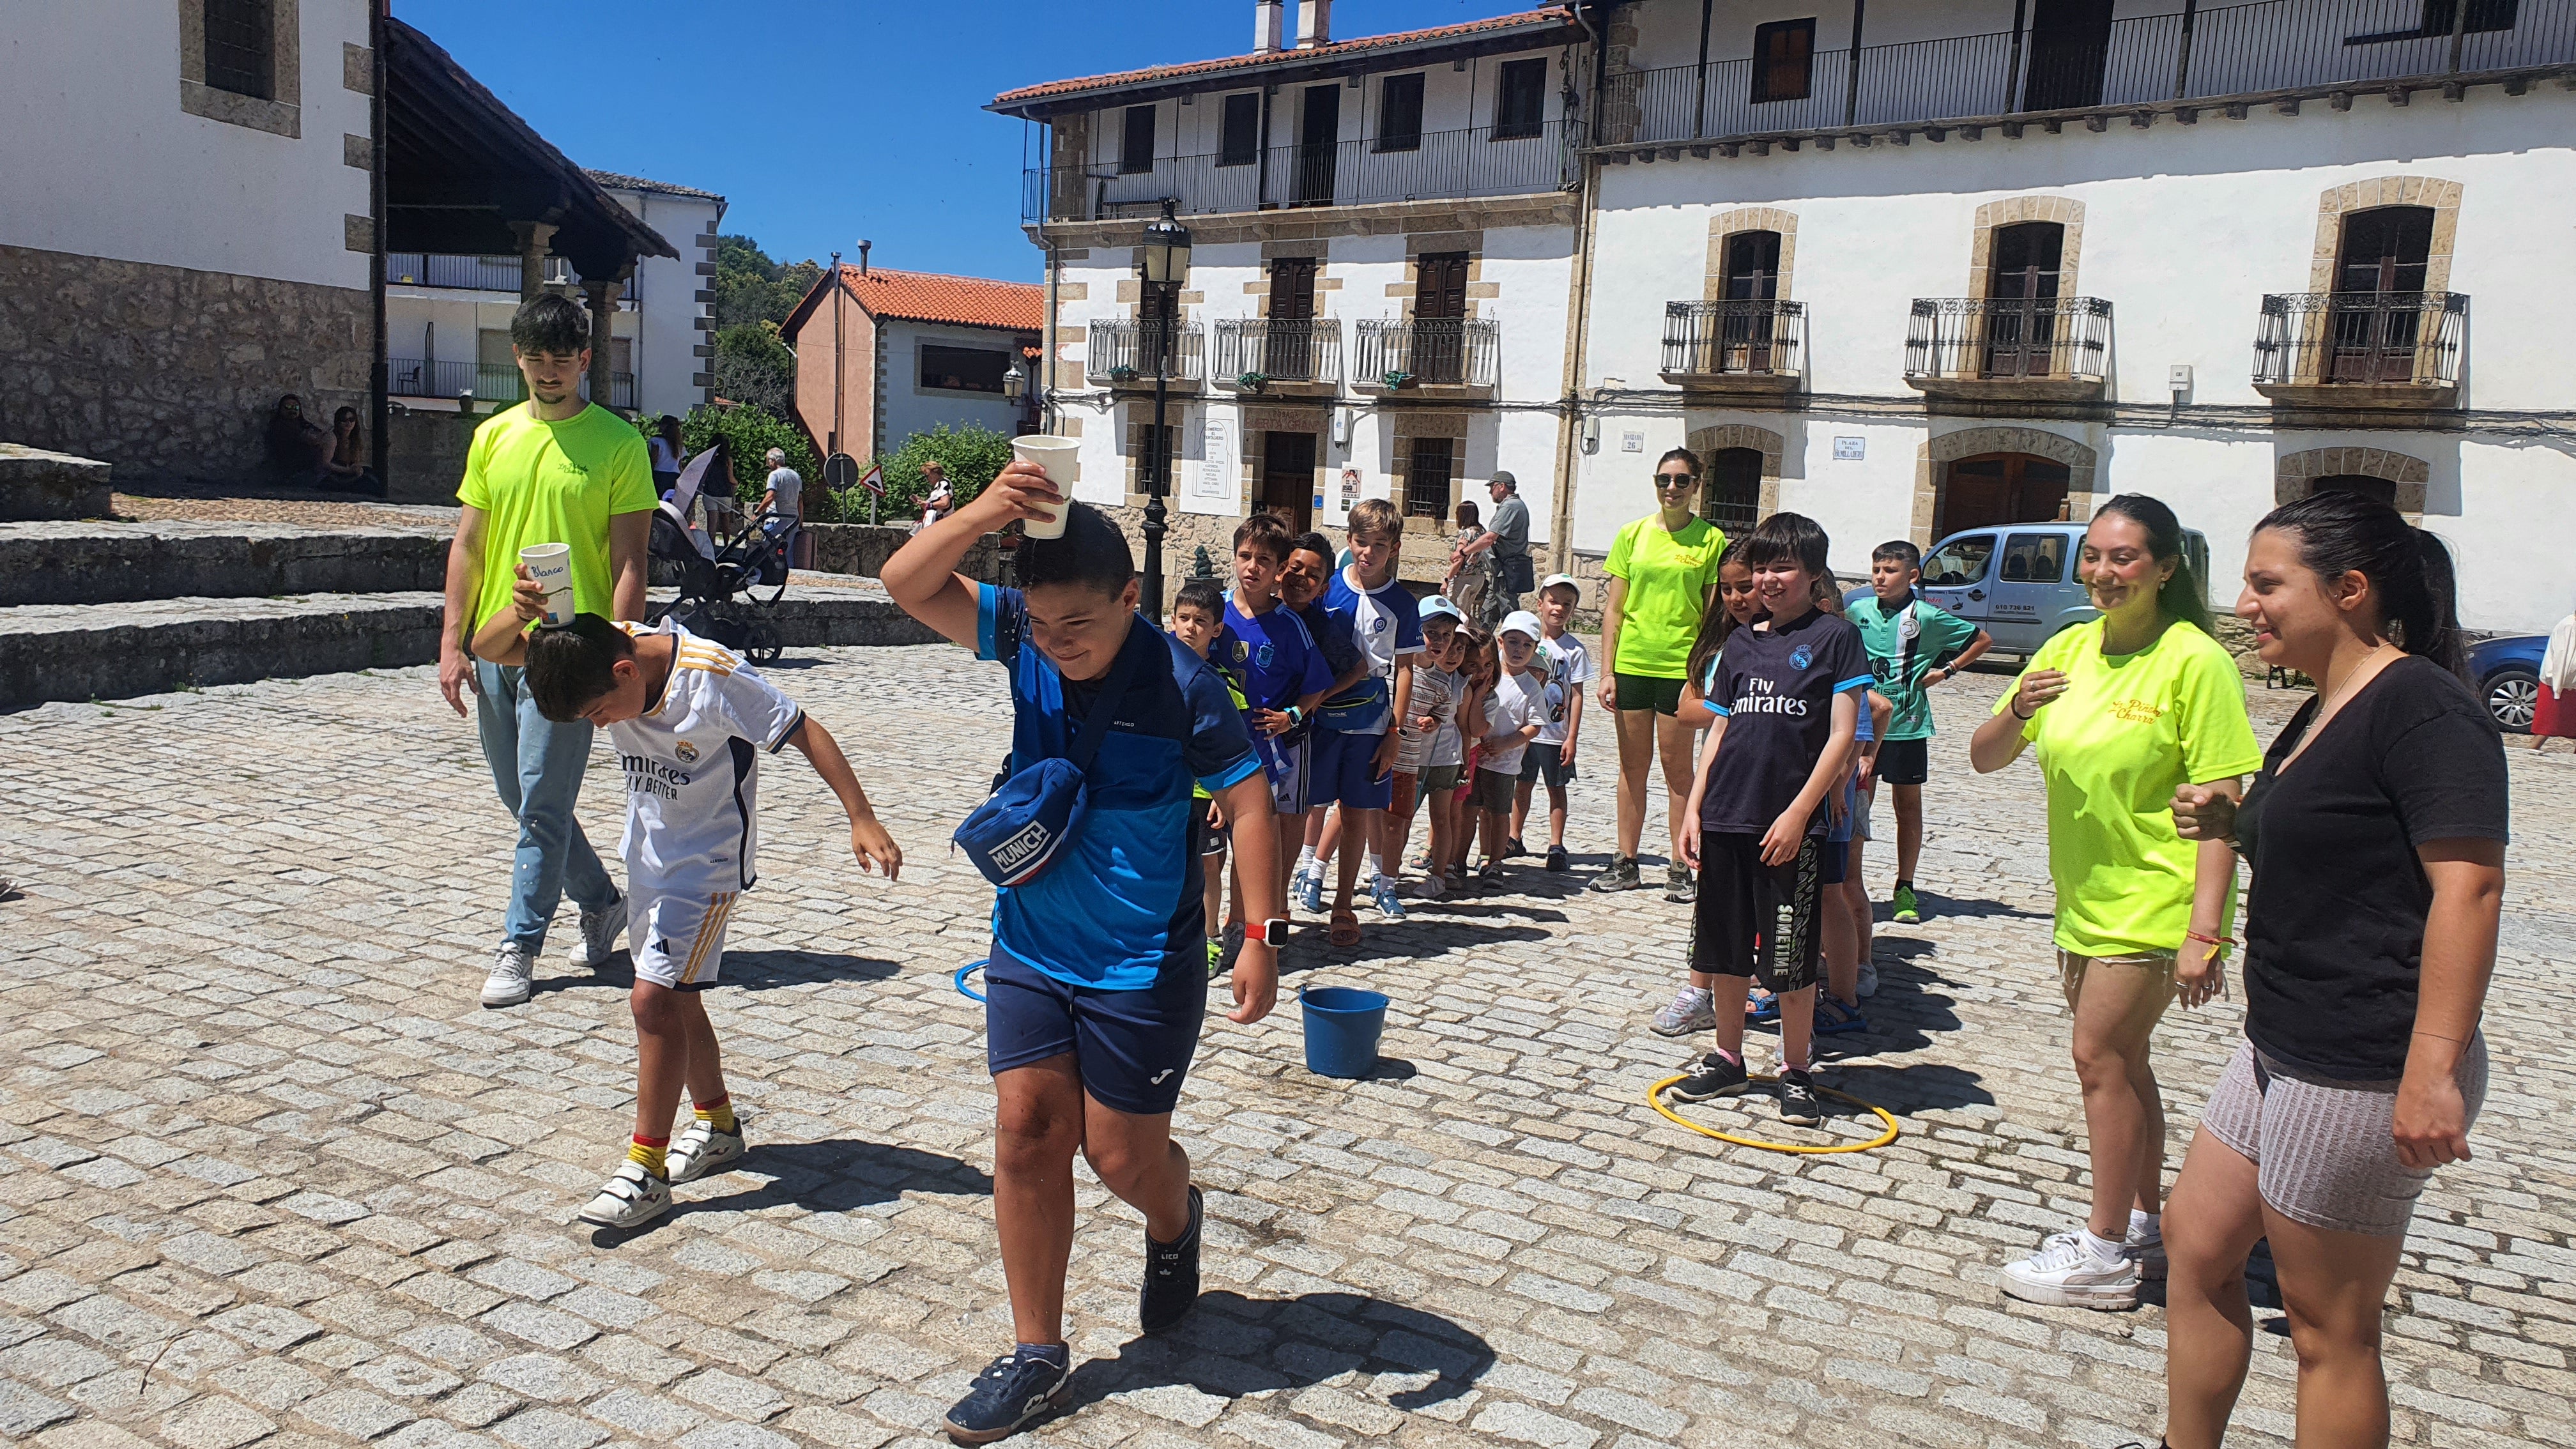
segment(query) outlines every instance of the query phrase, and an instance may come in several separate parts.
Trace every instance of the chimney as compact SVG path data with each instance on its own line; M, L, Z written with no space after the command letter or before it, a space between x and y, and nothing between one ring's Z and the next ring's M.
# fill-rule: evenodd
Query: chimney
M861 239L858 244L860 264L860 269L863 276L869 275L869 254L872 247L872 240Z
M1331 0L1299 0L1296 49L1313 49L1329 43L1329 23Z
M1284 0L1256 0L1256 26L1252 53L1258 55L1274 54L1283 49Z

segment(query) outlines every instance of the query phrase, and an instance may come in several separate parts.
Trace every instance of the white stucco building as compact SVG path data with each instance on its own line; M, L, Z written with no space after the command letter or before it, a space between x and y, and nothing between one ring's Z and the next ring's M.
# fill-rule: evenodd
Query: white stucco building
M1620 524L1652 509L1647 476L1664 449L1688 444L1704 458L1708 511L1733 526L1780 507L1813 514L1834 534L1836 567L1859 573L1877 541L2083 514L2112 492L2154 492L2212 540L2216 595L2230 600L2247 526L2276 502L2323 485L2377 493L2450 539L2464 561L2462 615L2475 628L2543 627L2566 607L2547 520L2576 510L2576 466L2561 444L2576 398L2549 359L2576 303L2554 266L2576 217L2576 0L2280 0L2220 7L2165 0L1895 0L1814 8L1724 0L1593 1L1405 35L1330 42L1328 4L1256 5L1254 54L1010 91L993 108L1046 124L1028 195L1032 238L1051 253L1053 407L1086 440L1082 497L1135 506L1152 365L1172 375L1175 532L1208 532L1258 505L1332 523L1352 496L1393 496L1419 516L1443 502L1441 436L1451 501L1497 466L1515 472L1557 557L1588 574ZM1132 248L1167 199L1198 242L1170 324L1146 315ZM1379 370L1391 340L1450 347L1391 390Z

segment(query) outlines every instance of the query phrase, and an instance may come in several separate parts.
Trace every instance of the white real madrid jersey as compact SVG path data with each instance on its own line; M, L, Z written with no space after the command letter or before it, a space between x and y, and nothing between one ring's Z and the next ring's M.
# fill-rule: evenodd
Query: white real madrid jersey
M749 889L755 880L757 758L785 746L804 719L801 708L738 656L668 620L656 628L622 622L629 635L665 634L674 640L674 665L660 697L641 716L606 727L626 781L629 808L621 849L632 890L700 896Z

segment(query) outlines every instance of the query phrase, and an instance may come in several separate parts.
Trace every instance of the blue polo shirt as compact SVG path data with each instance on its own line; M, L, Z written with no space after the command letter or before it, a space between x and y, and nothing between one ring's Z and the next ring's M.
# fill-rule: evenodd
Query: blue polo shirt
M1148 989L1175 953L1198 959L1205 938L1199 848L1205 812L1193 806L1193 784L1222 791L1262 768L1225 680L1190 649L1139 617L1121 650L1143 655L1094 760L1086 787L1087 814L1071 850L1032 882L998 889L993 921L995 950L1054 978L1077 986L1116 991ZM1028 638L1025 599L1017 589L982 584L978 591L978 656L1010 668L1014 721L1011 769L1066 755L1107 675L1094 682L1069 682Z
M1297 614L1318 646L1330 680L1337 680L1360 661L1360 653L1355 641L1353 621L1347 611L1330 608L1321 595ZM1337 711L1337 702L1347 698L1348 692L1330 697L1318 706L1313 723L1316 732L1334 732L1340 730L1347 715ZM1365 681L1353 690L1364 688Z
M1426 646L1420 623L1418 600L1394 578L1375 590L1359 588L1352 580L1352 568L1337 569L1323 598L1324 604L1351 629L1356 649L1366 654L1370 672L1349 690L1325 703L1320 712L1329 726L1348 733L1383 734L1390 714L1395 661L1402 656L1423 653Z

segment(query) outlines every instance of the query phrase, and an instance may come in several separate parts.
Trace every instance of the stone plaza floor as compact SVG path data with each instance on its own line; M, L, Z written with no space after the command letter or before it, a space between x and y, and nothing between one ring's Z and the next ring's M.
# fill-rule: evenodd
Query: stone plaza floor
M775 672L842 740L910 860L898 884L857 873L831 797L792 752L764 771L762 883L738 912L713 1011L755 1148L742 1169L679 1189L675 1212L642 1233L603 1235L572 1220L623 1148L633 1072L626 969L571 971L559 932L526 1007L485 1012L476 999L506 885L510 833L468 723L449 716L427 669L273 682L0 718L20 765L0 785L0 874L23 884L0 908L16 962L0 981L0 1441L60 1449L336 1444L574 1449L674 1441L688 1449L918 1444L1010 1333L990 1214L990 1099L979 1013L950 975L983 952L990 892L945 842L1004 752L1009 718L998 671L944 647L808 652ZM1610 732L1587 733L1567 877L1517 863L1508 890L1428 907L1340 952L1302 920L1279 1013L1248 1030L1212 1017L1176 1125L1210 1194L1205 1302L1172 1336L1135 1335L1140 1222L1084 1176L1071 1296L1075 1407L1015 1443L1109 1446L1952 1446L2153 1443L2162 1412L2163 1313L2039 1309L2000 1297L1993 1269L2081 1214L2085 1155L2049 936L2043 814L2035 769L1969 777L1964 739L2006 680L1975 674L1940 692L1922 927L1880 926L1874 1021L1822 1078L1899 1114L1904 1136L1877 1152L1800 1158L1720 1145L1657 1118L1640 1095L1691 1049L1645 1029L1678 980L1688 914L1656 893L1583 894L1610 834ZM2564 1146L2576 1082L2565 973L2576 909L2576 762L2515 747L2507 922L2488 1024L2496 1075L2471 1162L2443 1171L2420 1209L2388 1322L2398 1440L2440 1446L2576 1444L2576 1177ZM1294 988L1365 984L1394 998L1378 1074L1348 1083L1304 1071ZM2173 1012L2158 1038L2175 1158L2236 1035L2236 1004ZM2263 1324L2235 1443L2286 1442L2295 1362L2276 1306ZM591 840L613 853L620 784L603 744L583 801ZM1768 1098L1703 1115L1772 1135ZM2255 687L2258 729L2268 740L2294 701ZM1893 829L1883 801L1871 875L1884 893Z

